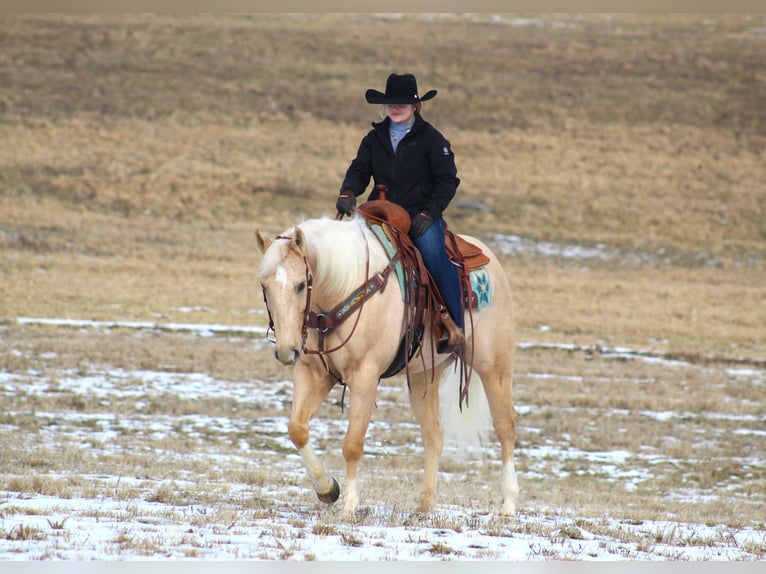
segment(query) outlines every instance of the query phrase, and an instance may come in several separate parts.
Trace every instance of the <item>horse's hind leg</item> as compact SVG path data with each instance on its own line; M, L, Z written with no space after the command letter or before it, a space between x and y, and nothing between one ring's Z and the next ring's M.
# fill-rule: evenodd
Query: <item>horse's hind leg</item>
M416 512L431 512L435 505L439 463L443 449L443 429L440 422L439 405L439 386L441 377L447 365L452 365L450 361L437 366L432 379L431 372L427 371L423 373L411 374L410 379L411 389L409 398L412 410L421 428L421 434L424 446L424 476L423 489L419 503L416 508Z
M502 514L515 514L519 488L513 459L516 434L515 429L515 411L512 399L512 359L504 361L490 369L481 369L479 373L484 387L493 420L493 425L501 447L503 470L503 503L501 509Z
M288 435L298 451L320 501L330 504L335 502L339 498L340 492L339 484L335 478L327 474L320 460L313 450L309 442L309 421L321 406L322 402L334 385L334 381L328 376L318 373L303 363L299 363L296 367L294 373L294 392L293 403L288 426Z

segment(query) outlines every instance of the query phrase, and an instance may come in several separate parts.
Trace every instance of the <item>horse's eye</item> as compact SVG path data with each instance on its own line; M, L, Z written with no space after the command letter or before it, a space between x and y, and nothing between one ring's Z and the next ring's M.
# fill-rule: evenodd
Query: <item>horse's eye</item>
M306 282L304 281L297 285L297 292L300 293L304 291L306 287Z

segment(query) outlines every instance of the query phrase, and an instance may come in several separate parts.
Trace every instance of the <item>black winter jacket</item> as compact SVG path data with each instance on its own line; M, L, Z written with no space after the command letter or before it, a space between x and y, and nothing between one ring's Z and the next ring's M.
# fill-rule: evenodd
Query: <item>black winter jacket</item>
M373 128L362 140L356 155L346 173L340 192L350 190L357 196L364 193L372 176L374 185L387 185L387 199L405 208L412 217L423 210L435 218L441 216L454 196L460 182L450 144L438 130L416 113L414 125L399 143L395 155L390 140L390 117L379 123L373 123ZM374 186L369 200L376 200L379 194Z

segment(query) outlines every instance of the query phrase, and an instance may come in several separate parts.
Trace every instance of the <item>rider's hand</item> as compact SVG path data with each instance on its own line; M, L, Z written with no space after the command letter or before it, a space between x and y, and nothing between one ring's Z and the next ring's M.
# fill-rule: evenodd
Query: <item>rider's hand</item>
M433 221L433 217L429 214L423 211L412 217L409 234L412 239L415 239L425 233Z
M351 216L351 211L356 205L356 197L353 192L347 190L342 192L341 193L336 202L336 208L337 212L347 216Z

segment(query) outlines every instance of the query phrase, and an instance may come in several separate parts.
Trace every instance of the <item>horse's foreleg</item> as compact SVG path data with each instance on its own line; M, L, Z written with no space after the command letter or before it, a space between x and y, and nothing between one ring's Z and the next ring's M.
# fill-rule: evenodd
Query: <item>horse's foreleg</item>
M338 481L333 477L325 472L323 465L309 444L299 449L299 453L310 477L315 491L320 501L327 504L331 504L337 501L340 495L340 487Z
M354 518L359 501L357 482L358 465L363 455L365 437L374 408L378 379L373 376L363 377L357 376L349 380L350 396L349 419L347 431L343 443L342 451L346 464L347 487L342 515L343 520L350 520Z
M411 407L421 429L421 434L424 446L424 471L423 488L419 504L415 507L416 512L431 512L435 505L439 463L443 448L443 431L440 420L439 407L439 382L445 366L438 366L432 381L430 372L411 375L411 384L410 401Z
M337 480L326 473L323 465L309 443L309 421L321 406L322 402L335 383L329 377L318 374L305 365L300 364L295 368L294 377L294 395L292 408L288 426L288 435L298 451L320 501L330 504L334 502L339 498L340 490Z

